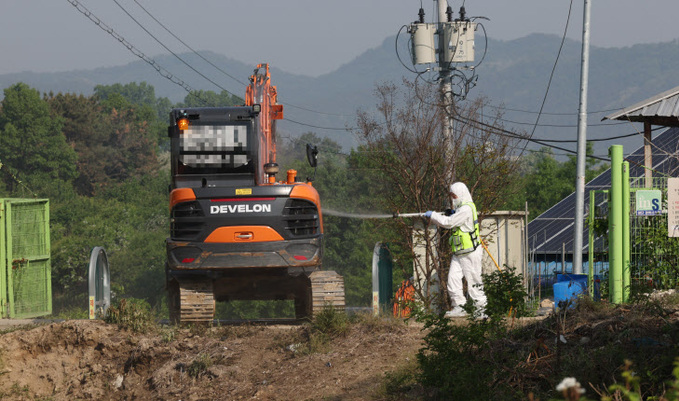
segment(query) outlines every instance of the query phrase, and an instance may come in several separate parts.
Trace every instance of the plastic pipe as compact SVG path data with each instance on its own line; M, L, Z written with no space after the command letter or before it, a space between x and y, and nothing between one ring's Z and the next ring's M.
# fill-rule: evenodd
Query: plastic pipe
M625 161L622 164L622 238L622 294L623 302L626 303L629 301L630 289L630 205L630 179L629 162Z
M620 145L612 145L609 149L609 155L611 158L611 185L609 206L609 278L610 300L612 303L619 304L623 302L622 291L622 195L622 191L621 187L622 177L622 170L621 166L623 157L623 147Z
M590 189L589 194L589 202L588 225L588 290L590 298L594 299L593 277L594 263L594 240L595 210L596 205L595 201L596 191Z

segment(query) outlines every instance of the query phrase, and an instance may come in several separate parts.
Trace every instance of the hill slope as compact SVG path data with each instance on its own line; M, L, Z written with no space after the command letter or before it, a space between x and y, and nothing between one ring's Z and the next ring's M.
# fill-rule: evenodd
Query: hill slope
M353 125L357 109L372 110L375 100L372 94L376 84L389 81L399 84L403 77L414 79L414 75L402 66L395 51L395 36L386 39L380 47L369 50L330 73L314 78L305 76L303 71L284 72L272 65L272 77L279 90L279 100L287 106L281 130L293 134L312 131L329 136L345 146L353 146L355 142L351 134L342 129ZM676 86L676 66L679 59L679 41L618 48L591 48L588 110L602 112L589 114L589 139L632 132L640 127L612 125L599 126L601 118L613 109L624 107ZM503 41L489 39L485 58L476 71L480 78L468 97L487 96L492 104L521 112L506 110L506 127L530 132L542 102L560 43L560 38L552 35L534 34L517 40ZM141 60L121 66L55 73L21 73L0 75L0 87L4 88L21 80L43 92L70 92L90 94L95 85L145 81L154 86L158 97L167 97L174 102L181 101L186 94L186 90L157 73L155 69ZM576 137L580 71L580 43L568 39L562 51L535 137L559 139ZM181 54L182 58L221 87L217 87L188 68L173 56L157 56L157 63L192 88L219 91L223 89L241 96L253 67L222 55L206 52L202 54L238 80L227 77L193 54ZM405 37L401 37L399 54L402 60L408 60ZM636 138L617 142L629 147L639 145L642 140ZM479 37L476 45L478 59L483 53L484 45Z

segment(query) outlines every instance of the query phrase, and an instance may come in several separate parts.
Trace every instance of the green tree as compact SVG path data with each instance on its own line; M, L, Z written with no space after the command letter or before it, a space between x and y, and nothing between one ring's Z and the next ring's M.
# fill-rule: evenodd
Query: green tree
M103 105L105 110L109 113L107 117L107 137L104 143L108 151L108 158L105 168L106 175L114 180L122 181L131 176L140 176L147 173L155 168L156 156L156 134L150 122L153 117L148 108L138 107L130 103L118 95L112 95Z
M123 85L118 83L111 85L97 85L94 90L95 94L101 101L108 111L134 107L136 115L140 121L145 121L148 126L148 130L153 133L158 143L162 148L167 149L169 145L166 128L169 113L172 107L170 100L166 98L156 98L154 87L144 82L139 83L134 82Z
M105 144L107 137L107 120L102 108L96 97L87 97L80 95L59 93L51 96L46 99L51 108L53 113L64 121L63 132L67 141L78 155L77 166L78 176L75 181L75 188L79 194L91 196L108 181L105 171L105 166L108 160L108 150Z
M206 91L202 90L194 91L186 95L183 103L179 103L176 107L224 107L240 105L244 104L244 100L240 97L223 90L218 95L216 92L209 90Z
M130 177L138 177L155 168L157 148L153 126L158 123L154 114L148 106L135 105L119 94L110 93L106 101L101 102L97 96L87 97L70 94L60 94L47 98L54 114L64 121L64 134L69 144L78 154L77 168L79 175L76 181L76 188L79 194L90 196L108 185L119 183Z
M132 104L148 106L154 110L157 116L160 121L166 121L172 106L170 100L164 97L158 99L155 95L155 88L145 82L138 83L133 82L123 85L119 83L111 85L98 85L94 87L94 92L101 100L106 101L114 95L120 95Z
M9 192L13 194L20 188L18 180L23 181L37 196L67 197L72 187L72 182L76 177L76 152L68 145L62 132L63 120L51 115L48 103L41 99L39 92L23 83L18 83L4 90L4 98L1 104L0 115L0 159L4 164L3 168L8 168L13 175L6 174L2 177Z

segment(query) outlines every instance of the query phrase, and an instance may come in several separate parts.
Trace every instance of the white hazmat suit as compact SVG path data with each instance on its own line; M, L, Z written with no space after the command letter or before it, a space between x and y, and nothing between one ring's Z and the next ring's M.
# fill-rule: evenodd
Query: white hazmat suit
M475 250L464 254L454 254L451 260L447 284L447 288L453 307L451 311L447 312L446 316L452 317L465 316L466 312L461 308L467 302L463 290L462 277L466 278L468 295L474 302L475 306L483 316L487 300L482 284L482 262L483 250L480 244ZM454 212L450 217L436 212L432 212L430 218L432 222L441 227L451 229L458 227L464 232L473 232L475 228L474 223L474 213L469 203L473 203L472 197L466 185L460 181L450 185L450 190Z

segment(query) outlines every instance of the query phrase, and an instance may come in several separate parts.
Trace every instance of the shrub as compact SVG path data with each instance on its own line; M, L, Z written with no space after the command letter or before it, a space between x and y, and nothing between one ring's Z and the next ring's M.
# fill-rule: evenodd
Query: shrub
M349 320L347 315L344 311L340 311L329 305L326 305L319 313L315 315L311 323L311 327L313 332L325 334L331 337L345 335L349 329Z
M146 333L156 328L157 324L153 315L149 303L143 300L131 298L127 299L121 299L118 304L109 308L105 321L111 324L117 324L119 328L132 331L138 333Z
M506 337L507 331L503 319L476 320L470 319L463 325L456 324L441 315L436 315L415 311L418 321L423 322L427 333L424 339L425 346L418 351L417 358L420 370L419 381L425 388L435 391L439 399L467 400L512 399L510 395L511 388L500 386L488 386L499 367L491 363L489 357L506 363L516 357L502 349L492 349L493 341Z
M490 274L484 274L482 277L484 288L488 301L486 308L486 314L492 317L496 317L505 316L510 314L515 317L521 317L529 315L526 305L526 300L527 294L524 288L523 281L523 275L515 273L515 268L506 266L503 271L495 271Z

